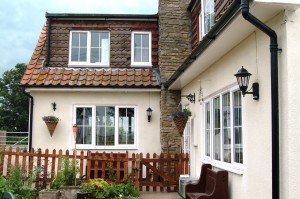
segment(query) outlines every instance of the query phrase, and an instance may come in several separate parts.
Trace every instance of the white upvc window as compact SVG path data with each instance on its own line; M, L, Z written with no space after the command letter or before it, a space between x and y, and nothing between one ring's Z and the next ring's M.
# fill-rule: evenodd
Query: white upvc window
M85 106L76 105L74 108L74 123L78 125L78 130L76 140L76 144L78 148L87 149L135 149L137 146L136 119L136 107L132 106Z
M101 66L109 66L109 60L110 36L109 32L89 31L70 31L69 61L69 65L75 66L78 65Z
M202 0L201 3L201 10L199 16L199 39L200 39L208 33L214 24L215 17L214 4L214 0Z
M132 32L131 39L131 65L136 66L152 66L152 62L151 55L152 45L151 32Z
M242 169L243 163L243 140L242 117L242 105L241 94L240 90L236 87L225 91L206 100L204 104L204 160L212 163L216 165L224 166L225 168Z

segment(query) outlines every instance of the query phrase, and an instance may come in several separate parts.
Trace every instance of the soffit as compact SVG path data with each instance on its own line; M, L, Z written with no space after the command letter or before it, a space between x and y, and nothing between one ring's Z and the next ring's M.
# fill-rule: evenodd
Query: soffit
M248 37L251 33L257 29L256 27L251 24L242 17L241 13L239 13L236 18L231 21L223 31L192 63L169 87L169 90L180 90L213 64L214 63L226 54L243 40ZM276 15L281 11L286 8L287 5L283 6L282 4L269 4L256 2L258 3L252 3L250 9L250 13L263 22L266 22Z

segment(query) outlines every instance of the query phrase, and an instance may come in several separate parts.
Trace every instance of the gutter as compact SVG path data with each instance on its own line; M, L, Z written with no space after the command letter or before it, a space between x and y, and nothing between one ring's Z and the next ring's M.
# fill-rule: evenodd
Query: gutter
M30 120L29 125L29 152L32 148L32 128L33 124L32 126L33 122L33 110L34 100L33 96L32 96L25 91L25 87L23 87L23 94L24 94L28 97L30 98L30 105L29 120Z
M234 0L227 10L223 15L212 28L209 32L209 33L204 36L202 40L198 45L179 67L165 83L162 83L165 88L167 88L171 86L181 75L187 68L189 68L196 59L199 56L203 53L223 30L233 18L237 15L240 8L240 3Z
M278 90L278 52L277 35L275 31L270 28L250 13L249 12L249 0L241 0L241 8L243 17L252 24L263 32L270 37L270 43L271 65L271 103L272 125L272 199L280 199L280 190L279 156L279 102L278 97L279 99Z

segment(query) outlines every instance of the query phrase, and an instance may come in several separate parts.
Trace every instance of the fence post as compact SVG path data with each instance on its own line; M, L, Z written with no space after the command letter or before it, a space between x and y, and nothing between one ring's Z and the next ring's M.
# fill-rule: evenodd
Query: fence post
M1 130L0 133L0 146L5 146L6 144L6 136L7 132L3 130Z

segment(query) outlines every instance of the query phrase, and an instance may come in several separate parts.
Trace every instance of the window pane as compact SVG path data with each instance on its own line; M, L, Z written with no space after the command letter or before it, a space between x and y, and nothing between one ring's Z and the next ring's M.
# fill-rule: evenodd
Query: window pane
M80 61L85 62L87 59L87 48L80 48L79 62Z
M142 60L141 58L142 54L141 56L141 52L140 48L135 48L134 51L134 62L141 62Z
M71 61L79 61L79 48L77 48L73 47L71 51Z
M234 127L233 125L234 131L234 162L241 163L243 163L243 153L242 128L242 110L241 97L241 93L240 91L236 91L235 93L234 91L234 108L233 106L234 111L233 115L234 121Z
M150 57L149 56L150 47L149 34L134 34L134 62L149 62Z
M210 103L206 103L205 106L205 154L206 156L210 156L210 140L211 138L210 133L211 135L210 130L210 116L211 118L210 111Z
M76 108L76 123L78 127L78 130L76 139L76 143L79 144L91 144L92 128L92 108Z
M79 47L79 33L72 33L72 47Z
M231 161L231 120L230 97L230 93L227 93L222 96L222 109L223 115L222 113L223 125L223 155L224 161L230 163Z
M149 49L143 49L142 52L142 62L149 62Z
M87 45L87 33L80 33L80 47L85 47L86 49Z
M99 57L100 53L100 49L98 48L91 48L91 63L95 63L100 62L100 55Z
M114 119L115 117L115 108L113 107L96 106L96 145L108 146L109 145L114 145L115 135L114 137L115 127Z
M213 102L214 112L214 146L214 159L216 160L220 160L221 152L221 140L220 131L221 133L220 124L220 97L216 97Z
M100 47L100 34L97 32L92 32L91 35L91 47Z
M142 37L142 45L140 45L144 48L149 49L149 38L148 34L143 34Z
M210 30L211 28L214 24L214 0L204 0L204 33L207 34Z
M134 108L119 108L119 120L118 118L119 124L119 144L134 144L134 135L135 123Z
M108 34L107 32L107 38L105 38L106 36L104 36L104 38L102 36L101 43L101 63L106 64L110 63L109 62L109 45Z

